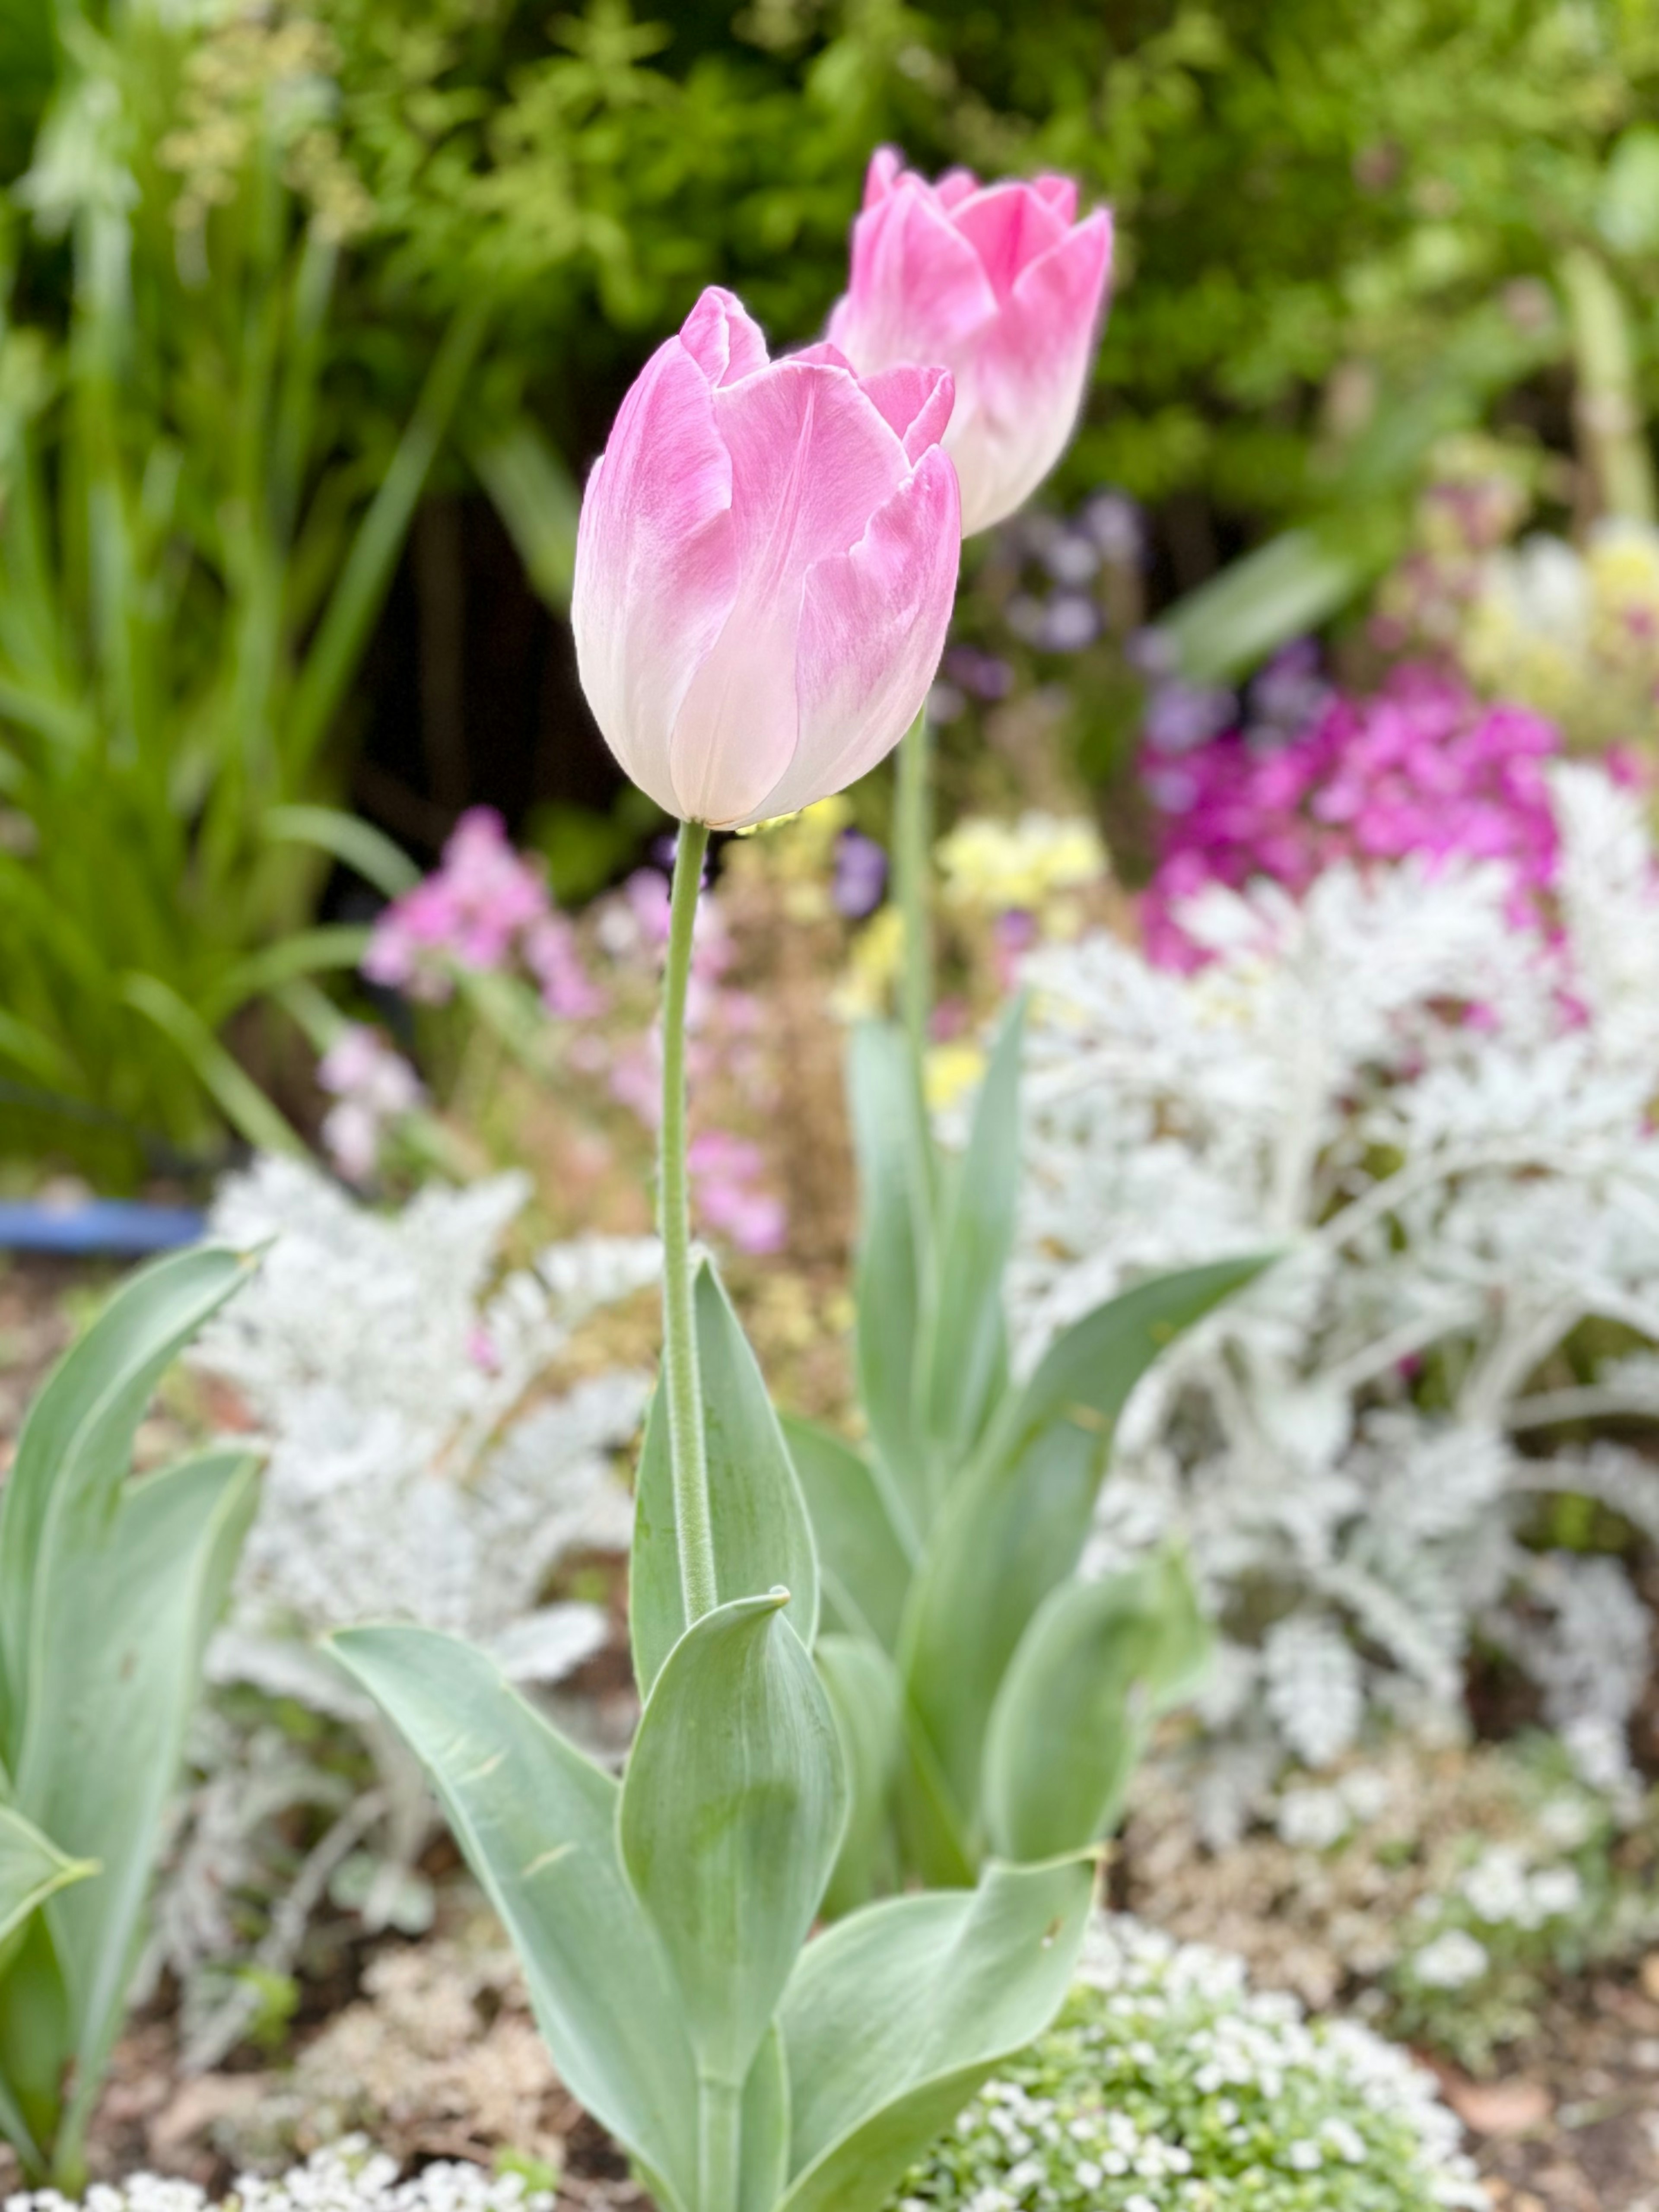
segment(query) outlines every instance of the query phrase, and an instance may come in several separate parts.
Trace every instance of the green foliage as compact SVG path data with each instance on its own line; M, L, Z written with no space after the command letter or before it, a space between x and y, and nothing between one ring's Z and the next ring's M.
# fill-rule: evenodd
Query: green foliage
M1184 1570L1167 1557L1097 1584L1075 1579L1116 1418L1133 1386L1169 1340L1258 1272L1260 1261L1228 1262L1143 1284L1081 1319L1056 1342L1023 1386L1010 1382L1003 1335L1002 1283L1012 1240L1019 1146L1018 1094L1022 1012L1015 1006L993 1052L962 1156L947 1159L928 1130L905 1039L897 1030L869 1025L855 1035L850 1060L853 1115L862 1193L856 1351L871 1443L867 1454L803 1422L786 1431L816 1533L833 1659L824 1668L842 1725L854 1795L848 1838L830 1893L833 1906L881 1891L902 1869L939 1884L971 1883L988 1850L1025 1862L1091 1846L1111 1833L1149 1724L1194 1686L1208 1644Z
M482 1654L447 1638L398 1626L348 1632L334 1647L428 1768L462 1847L520 1950L538 2018L563 2080L628 2150L665 2212L872 2212L900 2172L996 2062L1048 2020L1062 1995L1094 1885L1090 1856L1077 1852L1027 1869L994 1869L971 1897L914 1898L842 1921L836 1936L807 1944L843 1847L855 1772L863 1765L866 1804L879 1787L882 1744L862 1736L856 1720L869 1686L864 1652L836 1646L814 1665L821 1577L802 1491L752 1353L713 1269L692 1267L685 1197L684 994L706 834L684 832L677 859L664 994L662 1162L665 1353L637 1486L630 1626L644 1711L620 1786L523 1701Z
M118 2033L137 1960L145 1899L199 1679L203 1645L222 1602L253 1505L255 1460L245 1451L208 1451L137 1480L128 1477L134 1434L163 1369L246 1274L245 1257L204 1247L160 1262L131 1279L59 1366L32 1406L0 1503L0 2124L31 2176L74 2191L82 2181L84 2134Z
M101 33L81 22L17 196L33 220L0 232L0 785L9 831L0 855L0 950L9 980L0 1041L0 1126L129 1171L147 1147L198 1148L225 1120L266 1146L295 1140L222 1041L253 1004L311 972L354 966L362 947L357 930L294 931L305 919L324 852L343 849L321 800L336 783L328 742L421 489L483 334L477 306L453 319L403 431L382 444L341 419L330 376L330 332L343 240L362 210L325 128L327 44L319 32L286 40L245 15L188 35L149 9L121 9ZM60 313L47 280L67 270Z

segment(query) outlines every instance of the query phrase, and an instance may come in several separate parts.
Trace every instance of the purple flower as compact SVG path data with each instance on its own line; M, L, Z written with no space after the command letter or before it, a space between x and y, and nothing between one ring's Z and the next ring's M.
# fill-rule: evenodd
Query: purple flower
M848 920L860 920L871 914L881 902L887 878L887 856L880 845L855 830L847 830L841 836L836 850L832 897L837 910Z

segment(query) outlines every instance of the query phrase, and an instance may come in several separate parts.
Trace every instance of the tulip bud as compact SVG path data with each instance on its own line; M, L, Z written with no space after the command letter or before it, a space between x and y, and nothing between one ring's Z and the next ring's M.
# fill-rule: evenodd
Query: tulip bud
M731 293L708 289L678 335L658 349L626 398L581 504L571 612L580 681L604 736L630 778L673 815L719 828L737 827L800 809L854 781L890 750L922 705L943 648L959 564L960 513L955 471L939 447L953 394L945 372L905 363L862 379L831 346L769 362L761 331Z
M896 150L883 147L872 157L862 211L854 225L850 288L832 313L829 336L865 377L903 361L940 362L955 377L956 402L944 443L959 473L964 533L981 531L1015 513L1054 466L1072 434L1088 377L1111 259L1112 218L1103 209L1076 223L1077 185L1060 174L982 186L968 171L952 170L934 185L903 167Z

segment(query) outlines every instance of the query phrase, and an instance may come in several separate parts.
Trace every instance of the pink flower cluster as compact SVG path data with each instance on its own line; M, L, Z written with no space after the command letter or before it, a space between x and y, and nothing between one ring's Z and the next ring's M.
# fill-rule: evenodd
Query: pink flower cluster
M600 1012L606 1001L582 967L571 921L553 908L543 873L509 843L501 818L493 809L480 807L464 813L446 844L438 869L388 906L377 920L362 969L368 979L431 1003L443 1002L452 994L457 974L493 973L520 963L534 979L548 1012L561 1018L579 1019Z
M1437 863L1454 855L1506 864L1514 872L1518 917L1536 916L1536 895L1553 882L1558 840L1544 769L1562 748L1559 731L1540 715L1514 705L1480 702L1456 677L1418 663L1395 669L1374 697L1331 696L1305 728L1283 739L1235 728L1177 755L1149 748L1143 755L1143 782L1164 823L1159 863L1141 910L1148 953L1164 965L1191 967L1198 957L1172 910L1212 882L1239 887L1266 876L1298 892L1334 860L1389 861L1416 854Z
M321 1140L337 1172L349 1182L366 1183L378 1169L383 1139L388 1128L423 1104L426 1094L414 1070L379 1031L360 1024L345 1024L322 1057L316 1072L319 1086L334 1099L321 1124Z

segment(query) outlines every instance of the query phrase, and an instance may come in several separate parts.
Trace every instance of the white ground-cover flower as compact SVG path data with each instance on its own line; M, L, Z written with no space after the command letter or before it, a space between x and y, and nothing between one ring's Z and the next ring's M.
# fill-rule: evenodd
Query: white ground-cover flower
M1010 1280L1017 1358L1028 1366L1063 1325L1141 1276L1241 1252L1283 1252L1282 1262L1161 1361L1121 1421L1096 1533L1103 1565L1181 1534L1224 1635L1206 1716L1233 1763L1213 1792L1218 1833L1259 1799L1285 1749L1318 1766L1355 1741L1369 1709L1456 1711L1471 1632L1504 1640L1543 1687L1547 1716L1604 1784L1617 1780L1622 1730L1646 1678L1650 1620L1619 1560L1528 1548L1540 1493L1579 1492L1659 1535L1659 1474L1627 1442L1548 1447L1599 1416L1659 1415L1659 1356L1638 1350L1568 1380L1557 1352L1592 1316L1659 1344L1659 878L1642 803L1597 769L1557 769L1559 940L1517 926L1509 879L1476 863L1327 872L1299 902L1273 887L1206 892L1182 916L1215 957L1192 976L1152 969L1135 949L1102 933L1032 957L1022 1234Z
M193 2183L143 2171L115 2185L95 2185L83 2199L85 2212L552 2212L552 2194L530 2189L521 2177L457 2161L437 2162L400 2182L397 2160L374 2152L362 2138L354 2137L313 2154L303 2164L276 2178L242 2175L224 2197L214 2197ZM9 2196L0 2212L72 2212L71 2202L52 2190Z
M1461 2129L1423 2069L1353 2021L1308 2021L1292 1999L1249 1989L1241 1961L1200 1946L1183 1946L1128 1917L1099 1917L1090 1931L1077 1987L1055 2027L1027 2053L1003 2068L903 2183L892 2212L1439 2212L1439 2208L1486 2208L1488 2202L1461 2146Z

